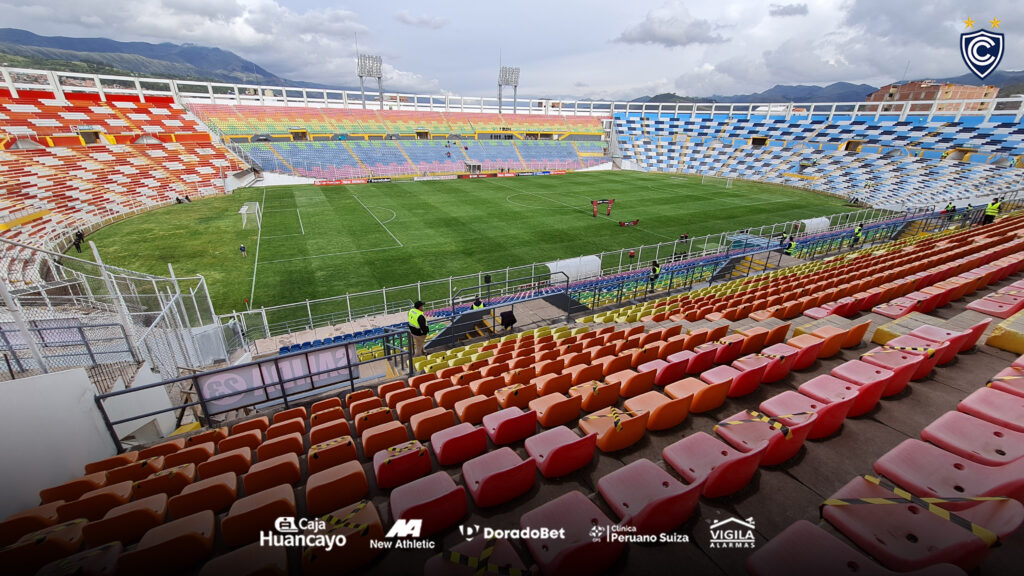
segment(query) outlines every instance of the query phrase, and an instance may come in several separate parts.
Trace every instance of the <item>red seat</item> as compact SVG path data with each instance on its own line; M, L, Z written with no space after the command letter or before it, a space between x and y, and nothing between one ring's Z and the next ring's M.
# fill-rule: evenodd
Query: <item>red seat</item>
M1014 431L958 411L949 411L928 425L921 433L921 438L949 452L977 463L992 466L1002 466L1024 457L1024 433Z
M727 396L730 382L726 381L718 384L711 385L701 380L694 378L687 378L664 387L665 392L670 398L679 399L692 396L691 404L689 409L690 413L699 413L712 410L723 404Z
M899 574L878 565L875 561L816 525L804 520L798 520L750 555L746 562L746 568L750 576L786 576L808 574L818 574L825 575L855 573L861 576L895 576ZM916 571L902 573L902 576L964 576L964 572L959 568L950 564L936 564Z
M882 393L882 397L889 397L903 391L909 383L911 378L926 358L920 355L884 347L875 347L862 354L860 358L863 362L891 371L893 375L886 386Z
M801 448L812 428L817 414L792 415L788 418L773 419L769 422L762 421L762 415L754 411L747 410L726 418L715 427L715 432L738 450L753 450L767 440L769 444L760 464L766 466L781 464L794 456Z
M575 576L581 574L597 574L605 572L620 556L625 546L622 542L609 540L606 536L595 538L592 534L595 528L605 528L613 524L597 506L579 491L571 491L523 514L520 520L520 527L559 529L564 529L566 538L558 540L527 539L526 544L533 558L545 576Z
M298 483L302 478L298 456L293 452L266 459L262 459L251 467L248 472L241 478L247 495L253 495L261 491L283 484L289 485Z
M721 346L716 350L715 364L728 364L735 360L740 356L743 349L746 338L740 334L732 334L720 339L715 342Z
M618 381L603 383L594 381L590 383L573 386L569 391L569 396L580 396L582 400L581 404L584 411L591 412L615 405L619 400L620 383Z
M698 348L692 351L685 351L670 355L667 359L670 362L684 360L688 360L686 368L686 373L690 375L698 374L711 368L714 364L717 347L712 346L707 348Z
M422 477L430 473L432 467L427 448L416 439L378 452L373 456L373 467L378 486L382 489L388 489L396 487Z
M588 434L581 438L572 431L564 426L559 426L530 437L525 440L525 449L536 462L541 474L547 478L554 478L566 475L590 463L593 457L596 445L597 434Z
M793 363L792 370L803 370L812 366L818 357L824 340L810 334L803 334L789 339L787 343L790 347L797 348L799 351Z
M494 444L501 445L513 443L533 435L536 430L537 422L537 413L532 410L525 412L516 407L512 407L484 416L482 421L483 427Z
M483 453L487 450L487 438L485 430L481 427L475 426L469 423L463 423L435 432L429 440L439 465L444 466L459 464Z
M615 512L626 526L634 526L640 534L658 534L672 532L689 519L697 505L701 491L701 484L683 485L665 471L647 459L641 458L598 479L598 489L605 501Z
M485 453L462 464L463 481L477 505L482 508L500 505L525 493L533 487L536 475L536 461L531 458L523 460L510 448L505 447Z
M759 407L760 411L776 418L789 414L793 414L801 412L813 412L817 415L808 437L810 439L819 439L828 437L838 432L855 400L855 395L851 394L847 397L831 402L822 402L791 390L786 390L762 402Z
M863 415L873 409L885 391L891 384L895 376L893 372L884 368L858 360L850 360L832 369L831 375L858 386L858 395L849 413L849 417L855 417Z
M702 493L705 497L714 498L732 494L746 486L754 476L769 444L766 440L761 445L747 451L738 451L714 437L703 432L695 432L664 448L662 452L663 459L691 485L702 486Z
M686 370L689 364L689 358L669 362L665 360L655 360L642 364L638 368L638 372L655 371L654 384L662 387L677 381L681 380L686 377ZM693 352L685 351L677 354L693 356Z
M420 536L427 537L453 525L463 518L467 511L467 502L464 488L455 484L451 477L446 473L441 471L396 487L390 495L390 509L394 519L422 519Z
M766 368L762 380L763 383L773 383L783 379L789 374L792 369L800 350L783 343L779 343L766 347L759 352L758 356L774 360Z
M1024 401L1021 397L988 387L984 387L977 390L968 396L957 405L958 410L965 413L1017 432L1024 432Z
M925 359L914 374L911 379L915 381L926 378L934 368L949 346L949 343L937 344L930 341L911 336L899 336L888 341L885 346L891 349L898 346L903 351L924 356Z
M221 533L224 544L231 547L241 546L258 540L261 532L274 530L276 519L283 516L296 516L296 507L293 488L287 484L281 484L237 500L231 507L228 513L221 521Z
M875 471L916 495L936 497L956 497L964 495L973 497L1004 496L1020 501L1024 500L1024 460L1017 460L1004 465L992 466L977 463L946 451L939 447L914 439L907 439L879 458L874 465Z
M949 345L945 347L942 354L937 360L937 365L944 365L953 361L961 349L972 335L970 331L960 332L948 330L929 325L925 325L912 330L908 335L929 341L935 344L940 344L947 341Z
M371 459L377 452L402 443L407 442L410 438L407 430L405 426L399 422L392 421L388 423L368 429L362 436L363 453L364 458Z
M625 370L606 376L604 380L606 384L619 384L619 395L623 398L630 398L652 390L654 386L655 372L637 372L633 370Z
M967 570L974 570L987 554L990 548L985 541L969 530L935 514L923 510L916 505L866 505L824 506L822 516L857 545L890 569L902 572L919 569L938 563L948 562ZM1005 538L1024 521L1024 506L1013 500L978 502L973 505L957 505L955 514L991 531L1001 538ZM832 495L830 500L848 500L870 498L895 498L893 492L861 477L856 477Z
M728 386L727 396L736 397L752 393L760 383L760 377L763 373L766 365L757 366L742 372L731 366L720 365L702 373L699 378L711 386Z
M482 538L477 538L453 545L448 553L436 554L425 562L423 576L473 576L481 572L503 574L526 574L530 572L519 557L516 551L508 541L503 539L489 540ZM463 559L480 559L474 566L465 565L459 561Z
M553 392L531 401L528 408L536 412L539 423L546 428L567 424L576 420L579 416L582 404L582 396L570 396L557 392Z

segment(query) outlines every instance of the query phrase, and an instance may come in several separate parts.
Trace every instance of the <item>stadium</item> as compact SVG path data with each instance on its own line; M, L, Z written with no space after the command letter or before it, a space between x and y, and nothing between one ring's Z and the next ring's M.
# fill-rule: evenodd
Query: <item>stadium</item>
M1024 218L1020 188L1024 166L1024 99L802 103L665 103L468 97L249 85L0 67L0 338L4 449L0 566L5 574L600 574L661 572L674 564L696 574L822 574L835 573L1004 574L1024 563L1024 390L1019 383L1024 361ZM421 351L409 331L419 301L429 331ZM380 78L380 62L359 60L369 78ZM501 69L505 86L516 86L519 74Z

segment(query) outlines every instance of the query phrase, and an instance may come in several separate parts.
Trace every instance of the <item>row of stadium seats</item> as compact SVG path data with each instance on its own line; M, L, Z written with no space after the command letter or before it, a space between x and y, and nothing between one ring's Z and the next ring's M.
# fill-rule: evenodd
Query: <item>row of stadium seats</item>
M389 111L331 108L265 106L188 103L189 108L213 129L225 135L288 134L291 129L302 128L313 134L413 134L426 131L432 134L453 135L468 135L480 132L502 132L579 133L602 134L601 118L576 116L470 113L461 112Z

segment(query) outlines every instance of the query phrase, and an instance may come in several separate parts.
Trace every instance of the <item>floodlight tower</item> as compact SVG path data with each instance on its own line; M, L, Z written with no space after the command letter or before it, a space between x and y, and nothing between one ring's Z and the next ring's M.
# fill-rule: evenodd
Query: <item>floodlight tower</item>
M520 75L520 67L500 66L498 85L498 94L499 114L501 113L502 107L502 90L503 86L512 86L514 95L513 100L513 114L517 104L517 91Z
M360 82L363 104L363 108L366 109L364 78L368 77L377 79L378 85L380 108L382 111L384 102L382 84L382 58L378 55L373 55L359 54L357 72Z

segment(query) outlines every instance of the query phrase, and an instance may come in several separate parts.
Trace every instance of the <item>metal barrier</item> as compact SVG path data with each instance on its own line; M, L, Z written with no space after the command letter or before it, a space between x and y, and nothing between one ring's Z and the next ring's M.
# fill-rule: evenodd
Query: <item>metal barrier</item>
M168 413L175 413L179 426L183 421L187 411L191 410L202 426L213 426L217 418L246 408L267 406L281 403L287 408L300 399L345 386L352 392L358 382L369 380L360 378L360 366L382 361L397 364L407 375L413 371L411 342L406 331L386 330L382 335L336 344L313 347L252 362L97 395L95 401L118 452L125 450L116 428L125 424L144 421ZM130 402L123 401L129 395L145 393L161 387L171 400L169 407L112 420L105 403L115 401L122 407ZM361 358L359 344L379 343L379 354L375 353L372 358Z
M49 369L59 369L125 362L139 363L139 360L123 327L117 324L82 325L76 318L67 320L33 321L28 330ZM0 351L7 356L12 369L7 372L13 378L15 373L42 371L30 353L29 344L25 341L19 328L1 323L0 328Z

